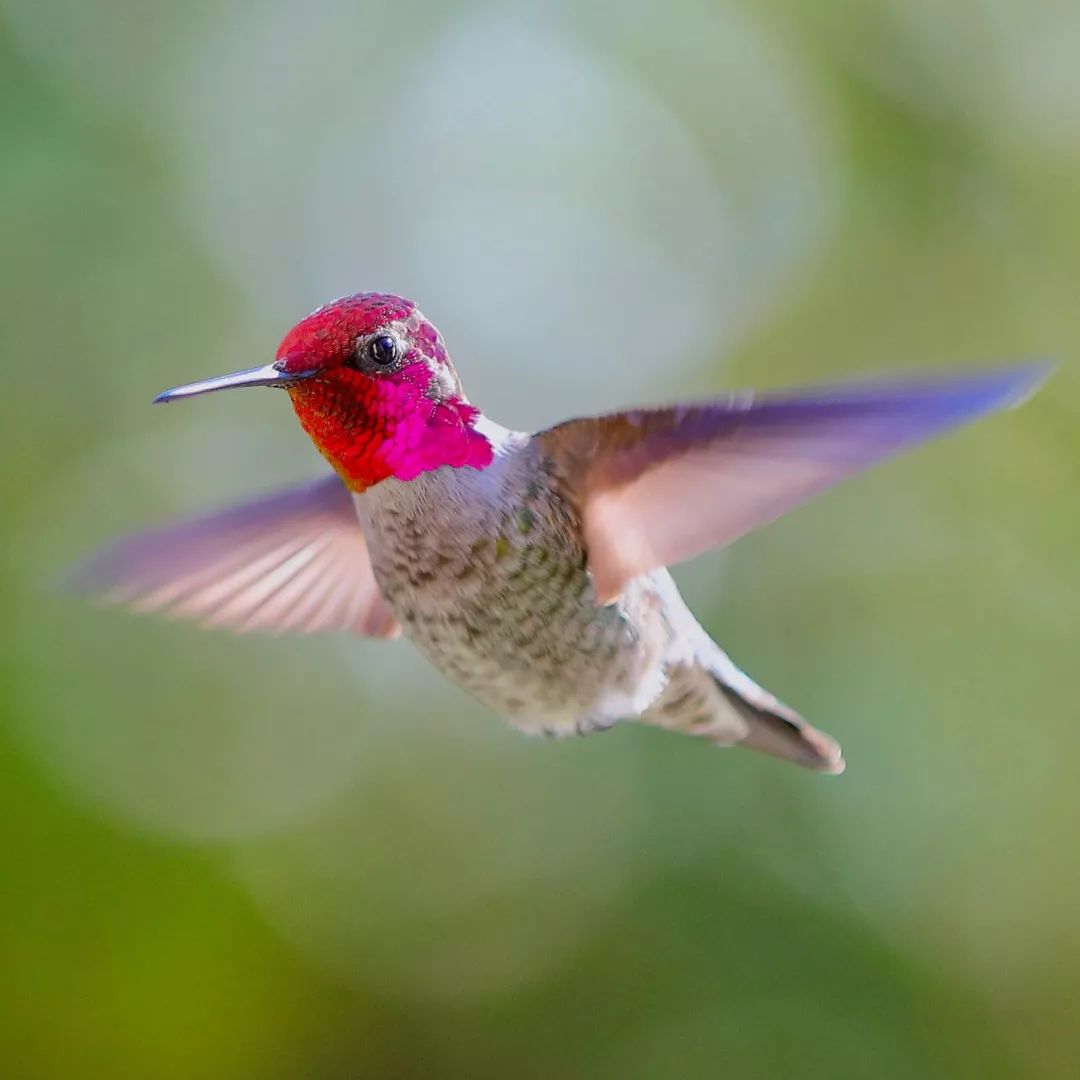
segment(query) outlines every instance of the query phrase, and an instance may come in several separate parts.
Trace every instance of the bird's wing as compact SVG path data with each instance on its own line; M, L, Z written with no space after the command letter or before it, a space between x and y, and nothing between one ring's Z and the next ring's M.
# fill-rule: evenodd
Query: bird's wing
M153 612L239 631L306 632L344 629L365 637L394 638L401 630L375 582L365 538L350 496L336 474L201 517L124 538L106 547L75 571L71 581L76 587L141 612Z
M742 393L717 401L570 420L538 435L558 482L580 512L597 599L605 603L617 598L627 580L656 567L678 563L715 546L724 545L779 516L833 484L891 454L986 413L1022 401L1048 376L1050 366L1040 363L991 371L840 386L760 397Z

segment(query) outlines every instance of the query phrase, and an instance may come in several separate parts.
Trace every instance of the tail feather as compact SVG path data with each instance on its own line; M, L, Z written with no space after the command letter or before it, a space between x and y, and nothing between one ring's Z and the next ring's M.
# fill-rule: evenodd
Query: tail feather
M828 774L841 774L846 766L839 744L832 737L808 724L802 717L762 690L762 701L746 696L717 678L716 682L727 700L747 723L749 730L739 745L790 761L810 769Z
M642 718L645 722L708 740L719 745L739 745L789 761L820 773L837 774L844 772L845 764L839 744L828 735L811 726L798 714L755 683L732 663L719 647L710 642L707 650L691 663L671 671L668 683L660 698Z

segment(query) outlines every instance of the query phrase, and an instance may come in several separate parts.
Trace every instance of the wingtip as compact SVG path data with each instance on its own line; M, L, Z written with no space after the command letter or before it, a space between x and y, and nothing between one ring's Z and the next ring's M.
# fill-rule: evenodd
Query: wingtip
M46 590L54 595L92 597L99 593L95 580L94 567L100 556L100 552L95 555L81 560L52 573L45 583Z
M1008 377L1004 389L1002 405L1009 408L1015 408L1025 403L1047 382L1058 366L1055 360L1048 358L1042 358L1003 369L1002 373Z
M950 425L969 422L997 411L1017 408L1030 399L1050 377L1057 365L1053 360L1041 359L995 368L985 368L946 376L930 388L932 396L937 402L935 413Z
M132 541L132 537L122 537L108 542L93 552L56 573L53 578L53 586L57 592L71 596L80 596L105 605L124 604L127 598L120 584Z

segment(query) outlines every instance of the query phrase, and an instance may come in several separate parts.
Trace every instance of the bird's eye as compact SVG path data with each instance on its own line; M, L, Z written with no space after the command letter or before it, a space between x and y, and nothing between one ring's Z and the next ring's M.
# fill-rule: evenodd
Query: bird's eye
M389 335L379 335L371 340L368 346L368 353L373 363L381 367L386 367L394 363L398 355L398 345L396 339Z

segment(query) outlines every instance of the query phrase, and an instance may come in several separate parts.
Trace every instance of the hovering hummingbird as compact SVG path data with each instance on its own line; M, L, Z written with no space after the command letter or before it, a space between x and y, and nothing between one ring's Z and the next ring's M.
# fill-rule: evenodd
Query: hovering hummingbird
M174 526L120 540L84 564L80 582L118 603L240 631L349 631L363 637L393 639L403 632L438 669L516 727L532 734L585 734L630 719L702 738L712 744L747 746L829 774L845 768L839 745L741 672L689 612L666 567L732 541L873 462L985 413L1023 401L1048 375L1047 364L766 395L739 393L716 400L573 419L534 434L505 429L468 402L439 332L408 299L364 292L332 302L303 319L284 337L272 364L167 390L154 400L164 403L235 387L268 386L286 389L302 426L334 471L315 481Z

